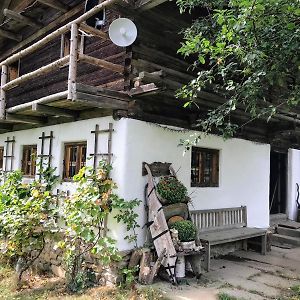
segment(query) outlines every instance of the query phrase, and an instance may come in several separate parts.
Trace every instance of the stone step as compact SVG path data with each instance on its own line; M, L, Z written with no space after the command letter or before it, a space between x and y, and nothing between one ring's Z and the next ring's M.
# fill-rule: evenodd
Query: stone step
M270 225L275 225L281 222L282 221L286 221L287 219L287 215L282 213L278 213L280 214L274 214L270 215Z
M276 232L281 235L289 236L299 238L300 240L300 231L296 229L293 229L281 227L277 227Z
M286 244L292 244L290 245L300 246L300 238L293 237L279 234L273 234L272 239L272 243L273 241L276 242Z

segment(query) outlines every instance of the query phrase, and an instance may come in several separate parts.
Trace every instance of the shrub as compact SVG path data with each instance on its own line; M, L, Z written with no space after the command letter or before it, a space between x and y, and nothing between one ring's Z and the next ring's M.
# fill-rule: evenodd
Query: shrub
M172 176L164 176L166 177L162 177L157 185L157 190L161 197L165 199L169 203L175 203L184 202L187 196L187 190L185 186L176 178Z
M187 242L195 240L196 236L196 227L192 222L188 220L183 220L185 221L178 221L170 225L170 228L173 229L173 228L177 230L178 232L178 237L181 242Z

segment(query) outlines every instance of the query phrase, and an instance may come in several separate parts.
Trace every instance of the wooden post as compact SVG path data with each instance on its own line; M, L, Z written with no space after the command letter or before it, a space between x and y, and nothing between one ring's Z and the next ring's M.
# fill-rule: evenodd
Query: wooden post
M5 117L6 98L6 95L4 89L2 88L7 82L8 69L7 65L3 65L2 67L1 74L1 81L0 98L0 119L4 119Z
M78 49L78 25L74 22L71 26L71 30L70 49L70 61L69 65L68 86L68 99L71 100L76 100L76 85L77 69Z

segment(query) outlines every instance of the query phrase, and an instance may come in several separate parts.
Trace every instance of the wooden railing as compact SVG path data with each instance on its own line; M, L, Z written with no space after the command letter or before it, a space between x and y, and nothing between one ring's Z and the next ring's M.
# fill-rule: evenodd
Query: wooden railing
M230 228L247 226L247 215L246 206L242 206L240 207L228 208L205 210L196 210L190 212L191 218L193 222L196 226L199 231L203 230L207 231L208 230L215 230L223 228Z
M65 65L69 65L68 78L68 87L67 98L70 100L76 100L76 87L77 69L78 61L82 61L86 63L98 66L122 74L124 71L124 67L110 62L87 55L83 53L79 53L78 46L79 29L94 35L103 39L108 39L107 35L104 31L92 28L83 23L88 19L100 11L118 1L119 0L106 0L92 9L65 25L54 31L30 46L9 57L0 63L1 71L0 102L0 119L5 119L6 117L5 111L6 105L6 92L11 89L30 80L58 69ZM70 54L51 63L40 68L25 74L15 79L8 81L8 67L12 64L42 48L54 39L70 31L71 32L70 47ZM53 95L49 95L51 98Z

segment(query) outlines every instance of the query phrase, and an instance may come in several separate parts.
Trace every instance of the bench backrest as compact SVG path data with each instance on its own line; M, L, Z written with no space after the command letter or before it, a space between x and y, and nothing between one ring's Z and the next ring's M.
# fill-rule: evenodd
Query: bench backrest
M222 229L242 227L247 227L247 210L245 205L240 207L228 208L215 209L205 210L195 210L190 212L191 219L196 226L199 231L205 231Z

